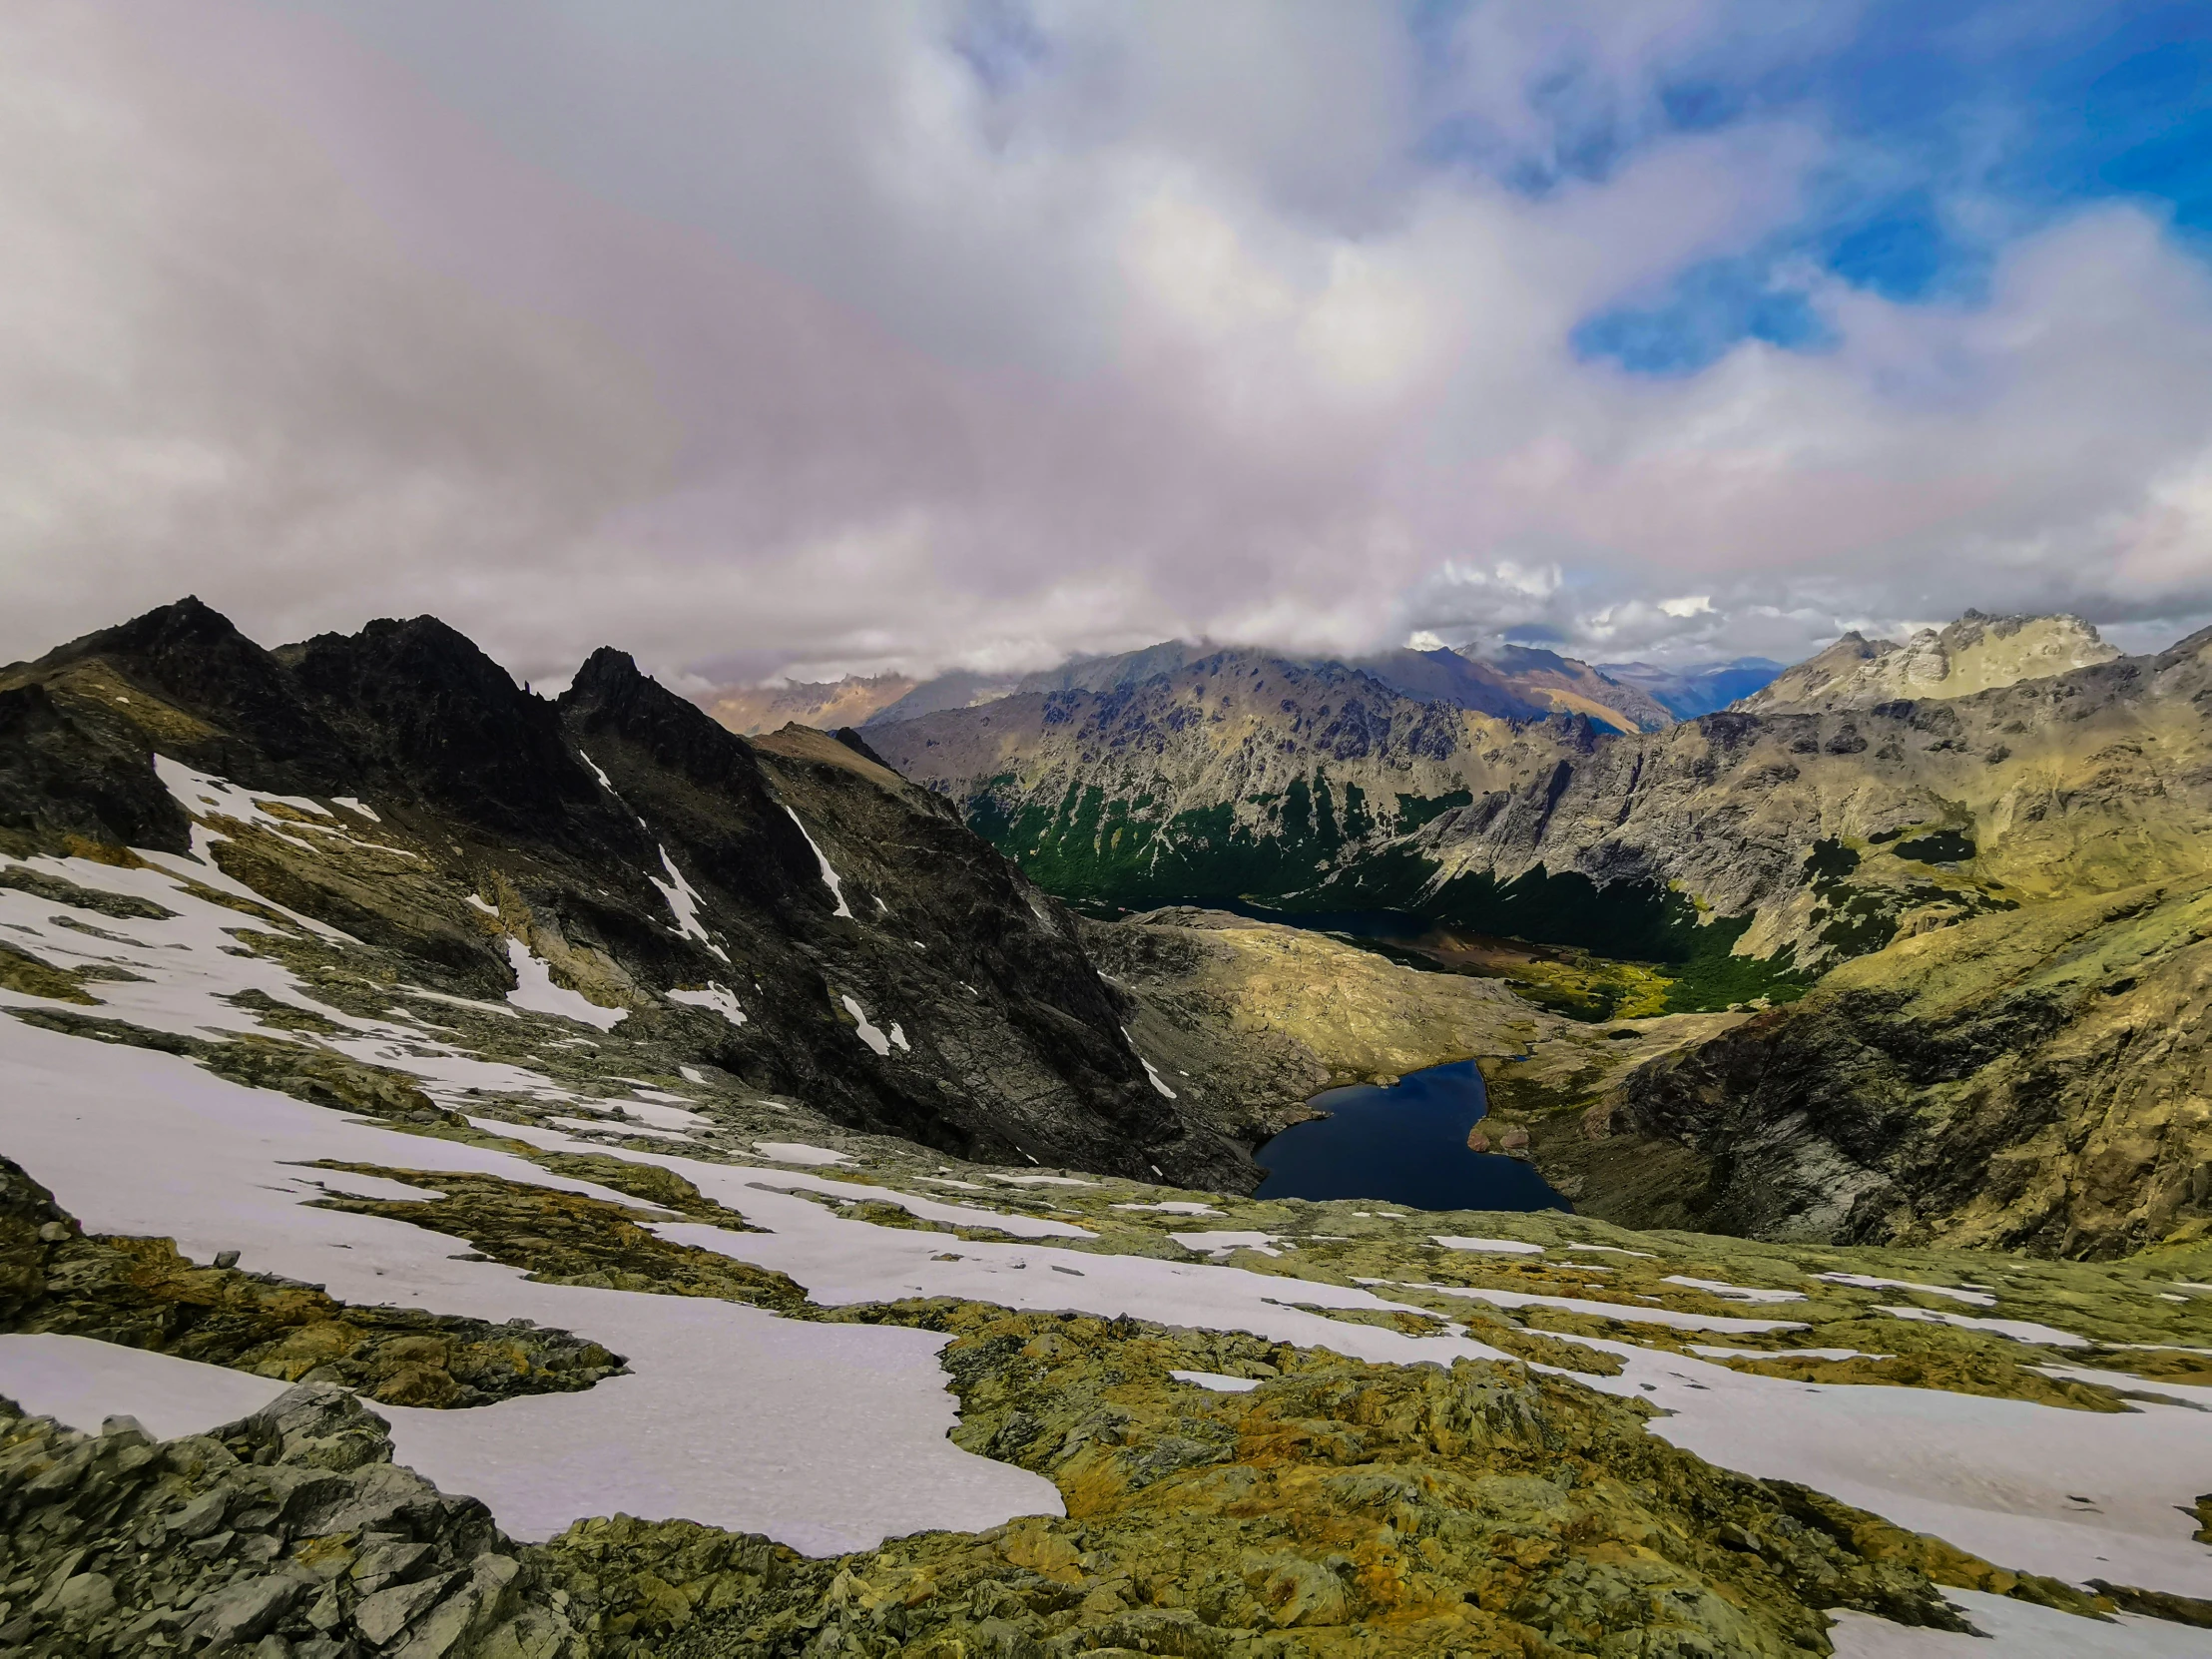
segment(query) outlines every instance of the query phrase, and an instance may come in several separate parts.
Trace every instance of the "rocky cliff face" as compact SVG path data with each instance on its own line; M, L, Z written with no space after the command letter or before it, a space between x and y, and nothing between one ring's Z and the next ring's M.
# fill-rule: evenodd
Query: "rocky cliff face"
M1800 966L1821 966L1973 913L2212 869L2212 737L2203 714L2212 686L2212 636L2197 636L2156 657L2127 658L1953 698L1720 713L1638 740L1595 741L1576 750L1545 735L1518 738L1519 758L1502 770L1528 781L1490 791L1426 829L1418 842L1443 878L1573 869L1602 884L1642 881L1678 885L1717 915L1753 918L1736 948L1763 957L1789 947Z
M2047 903L1923 934L1837 969L1805 998L1633 1072L1589 1124L1598 1135L1636 1135L1686 1146L1704 1160L1702 1188L1689 1198L1695 1224L1759 1237L1965 1244L2067 1256L2104 1256L2212 1232L2212 893L2201 878Z
M1231 1186L1248 1179L1236 1151L1183 1121L1146 1077L1065 911L961 826L951 807L818 733L755 747L603 650L557 704L527 694L461 636L427 618L266 651L190 600L0 673L0 836L9 852L206 853L212 881L229 878L377 952L379 972L444 996L496 1003L539 974L543 996L572 997L606 1044L640 1044L639 1069L710 1064L760 1092L799 1094L834 1120L952 1149L1147 1173L1156 1165Z

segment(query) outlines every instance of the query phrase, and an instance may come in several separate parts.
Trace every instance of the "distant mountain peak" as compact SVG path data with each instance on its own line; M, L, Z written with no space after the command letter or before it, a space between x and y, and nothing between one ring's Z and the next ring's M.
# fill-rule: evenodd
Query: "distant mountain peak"
M1598 664L1597 671L1613 681L1641 689L1678 720L1691 720L1726 707L1762 689L1783 672L1785 665L1765 657L1747 656L1726 661L1699 663L1675 670L1641 662Z
M2106 663L2121 655L2086 621L2070 614L1996 616L1970 609L1945 627L1921 629L1905 642L1869 641L1853 630L1809 660L1792 668L1746 702L1756 709L1865 707L1901 699L1953 699Z

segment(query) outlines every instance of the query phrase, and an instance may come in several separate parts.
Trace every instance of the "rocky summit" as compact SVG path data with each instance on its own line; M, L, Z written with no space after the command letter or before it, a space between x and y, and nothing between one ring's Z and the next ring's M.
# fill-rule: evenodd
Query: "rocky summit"
M1353 665L1177 647L1074 665L1032 688L874 686L913 717L739 735L606 648L548 700L432 618L265 648L192 599L0 670L0 1648L90 1659L169 1653L263 1659L1048 1659L1079 1654L1301 1659L2203 1653L2212 1637L2212 1133L2205 1060L2208 640L2124 658L2065 620L1971 618L1899 647L1851 642L1732 709L1696 710L1713 687L1550 659L1410 651ZM1331 1110L1329 1091L1471 1061L1483 1093L1456 1149L1541 1172L1551 1209L1422 1211L1390 1198L1260 1197L1266 1143ZM869 700L814 688L783 710L845 719Z

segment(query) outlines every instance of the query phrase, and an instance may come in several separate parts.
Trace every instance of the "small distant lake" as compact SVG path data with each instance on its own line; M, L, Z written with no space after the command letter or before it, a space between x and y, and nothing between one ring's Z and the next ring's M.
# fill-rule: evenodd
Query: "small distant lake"
M1465 1144L1470 1128L1486 1114L1486 1095L1477 1064L1471 1060L1416 1071L1390 1086L1353 1085L1323 1092L1310 1103L1331 1116L1294 1125L1264 1144L1255 1159L1269 1173L1256 1194L1259 1198L1364 1199L1421 1210L1572 1210L1527 1162L1500 1154L1472 1152Z

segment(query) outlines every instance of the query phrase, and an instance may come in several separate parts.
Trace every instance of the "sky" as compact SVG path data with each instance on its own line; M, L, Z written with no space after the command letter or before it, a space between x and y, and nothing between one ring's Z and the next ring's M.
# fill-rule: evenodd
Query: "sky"
M542 687L609 643L679 687L960 667L1006 672L1183 635L1318 653L1510 638L1598 661L1802 657L1850 627L1891 636L1961 612L2077 611L2128 649L2155 649L2212 619L2212 5L2078 0L471 0L27 1L0 11L0 661L194 592L270 644L388 615L439 614Z

